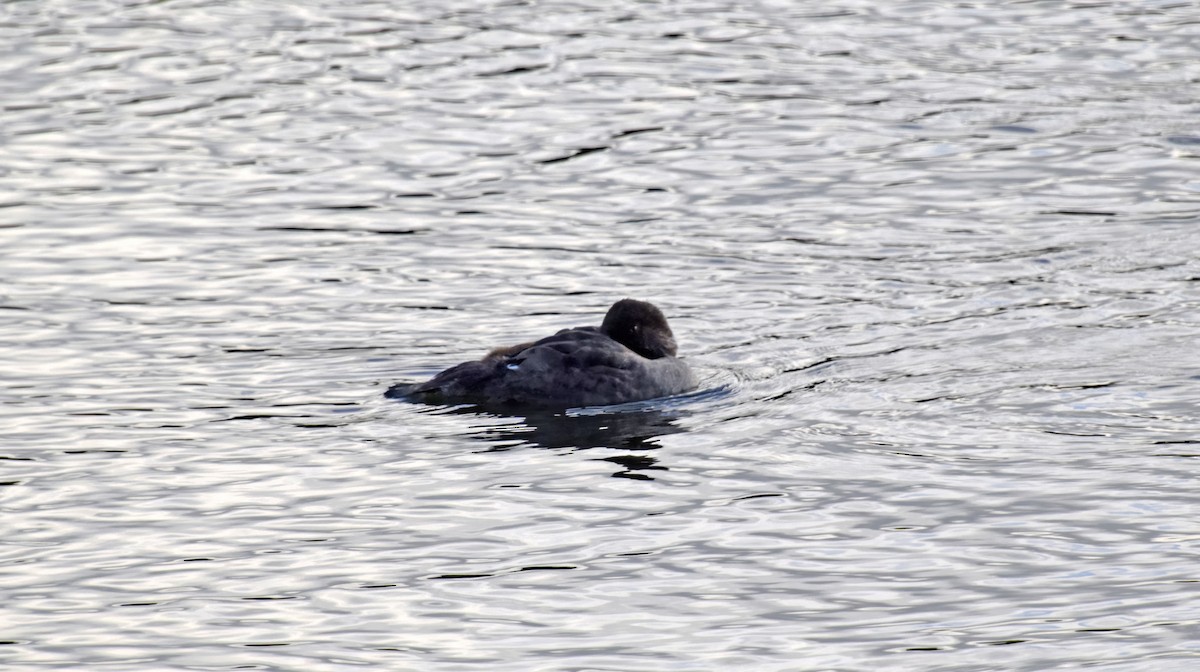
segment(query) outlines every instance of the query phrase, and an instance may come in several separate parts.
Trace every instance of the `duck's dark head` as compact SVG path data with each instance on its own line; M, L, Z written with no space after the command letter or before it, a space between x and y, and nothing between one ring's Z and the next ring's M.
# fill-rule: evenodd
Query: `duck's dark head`
M626 298L615 303L608 311L601 326L603 333L646 358L655 359L676 354L677 348L672 332L663 313L651 303Z

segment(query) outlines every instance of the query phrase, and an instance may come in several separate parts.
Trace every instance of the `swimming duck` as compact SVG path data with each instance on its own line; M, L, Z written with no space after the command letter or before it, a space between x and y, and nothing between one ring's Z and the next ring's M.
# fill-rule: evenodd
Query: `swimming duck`
M676 341L663 313L651 303L625 298L611 305L599 327L585 326L565 329L540 340L495 349L479 360L464 362L441 372L425 383L393 385L384 396L440 403L475 403L490 405L561 408L608 405L644 400L687 392L698 384L688 365L676 356Z

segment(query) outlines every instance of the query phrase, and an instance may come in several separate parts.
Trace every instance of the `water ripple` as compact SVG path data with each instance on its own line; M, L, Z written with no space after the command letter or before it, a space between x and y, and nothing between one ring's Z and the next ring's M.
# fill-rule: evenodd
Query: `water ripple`
M827 6L710 4L256 3L7 2L0 11L0 175L0 427L0 506L6 586L0 666L47 667L495 670L564 669L1012 669L1191 670L1200 608L1195 572L1196 330L1200 326L1195 21L1186 4L883 5L845 0ZM614 299L629 295L661 304L703 384L695 394L623 407L521 415L398 404L379 395L393 381L421 378L494 345L596 320Z

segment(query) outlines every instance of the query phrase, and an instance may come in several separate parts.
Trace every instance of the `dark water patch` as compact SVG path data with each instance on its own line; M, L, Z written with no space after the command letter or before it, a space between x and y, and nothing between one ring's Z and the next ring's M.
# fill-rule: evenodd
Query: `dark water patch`
M654 479L648 474L643 472L652 471L667 471L669 467L658 464L658 459L645 455L618 455L595 459L619 465L623 469L610 475L615 478L624 478L649 481Z
M244 643L237 646L253 648L260 647L284 647L297 645L297 643L289 642L266 642L262 643Z
M1027 134L1034 134L1038 132L1037 129L1025 126L1015 125L1000 125L992 127L995 130L1014 133Z
M782 497L787 496L783 493L759 493L735 498L735 501L743 501L753 499L775 497Z
M537 160L537 163L544 164L551 164L560 163L591 154L608 150L610 148L606 146L598 146L594 147L585 147L574 150L565 155L548 159Z
M492 71L476 73L475 77L494 77L532 72L546 69L550 67L548 64L535 64L533 65L526 65L518 66Z
M639 128L634 128L621 131L613 135L612 138L615 139L648 133L656 132L665 130L664 127L656 126L649 126L651 127Z

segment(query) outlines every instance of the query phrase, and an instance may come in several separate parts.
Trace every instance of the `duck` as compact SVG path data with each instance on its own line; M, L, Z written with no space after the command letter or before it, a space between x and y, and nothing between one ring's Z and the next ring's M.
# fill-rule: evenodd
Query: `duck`
M424 382L392 385L384 394L389 398L443 404L466 403L488 406L543 408L568 408L614 405L676 395L696 389L697 379L688 364L677 356L676 340L663 312L650 302L626 298L612 304L599 326L569 327L539 340L493 349L482 358L454 365Z

